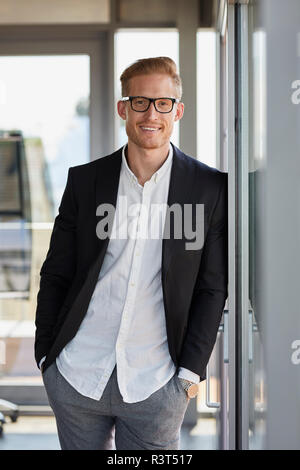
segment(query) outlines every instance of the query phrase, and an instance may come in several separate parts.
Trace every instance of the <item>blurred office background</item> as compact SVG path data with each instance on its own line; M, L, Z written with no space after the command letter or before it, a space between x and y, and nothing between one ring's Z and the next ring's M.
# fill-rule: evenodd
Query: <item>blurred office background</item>
M300 449L300 380L297 350L300 346L300 322L298 312L298 292L300 265L298 245L300 232L298 180L300 172L299 146L300 58L300 0L260 0L252 1L216 0L51 0L1 0L0 5L0 424L2 411L6 421L0 443L0 449L41 448L58 448L55 424L33 353L36 298L39 286L39 272L47 252L52 228L66 181L68 168L109 154L127 141L123 123L116 113L116 103L120 96L119 76L124 68L138 58L167 55L177 62L183 81L184 118L175 127L172 141L185 152L229 174L229 292L215 347L207 368L207 380L201 383L199 396L190 402L183 425L181 449Z

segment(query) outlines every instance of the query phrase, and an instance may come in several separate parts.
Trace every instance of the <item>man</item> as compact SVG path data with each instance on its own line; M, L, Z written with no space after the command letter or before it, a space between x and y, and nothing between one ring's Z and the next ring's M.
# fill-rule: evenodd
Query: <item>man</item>
M55 222L46 259L42 267L36 317L35 358L42 371L46 391L55 415L62 449L114 449L179 449L180 428L190 399L197 395L199 381L206 379L205 370L214 345L227 294L227 175L184 154L170 142L174 122L183 118L184 106L181 100L181 81L173 61L165 57L138 60L124 71L121 77L123 99L118 102L118 113L125 122L128 139L127 145L110 155L69 169L67 183ZM203 232L202 243L189 241L199 229Z

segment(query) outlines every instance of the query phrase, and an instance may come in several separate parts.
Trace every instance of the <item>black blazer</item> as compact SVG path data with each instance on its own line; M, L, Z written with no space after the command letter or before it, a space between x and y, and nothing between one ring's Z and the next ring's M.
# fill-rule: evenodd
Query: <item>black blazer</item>
M202 382L206 377L206 367L215 343L218 329L227 295L228 270L227 187L227 174L210 167L183 153L173 145L173 158L168 197L168 208L174 204L204 203L204 246L197 250L186 250L185 244L189 239L174 237L171 223L171 239L163 238L161 274L169 351L176 368L184 367L199 375ZM96 225L100 219L96 214L96 209L100 203L110 203L116 207L118 186L122 159L122 148L110 155L84 164L69 168L67 183L55 221L47 255L40 272L40 287L37 297L35 351L35 358L38 365L43 356L47 356L43 366L44 370L53 362L63 348L75 335L85 315L94 290L108 244L109 238L102 240L96 236Z

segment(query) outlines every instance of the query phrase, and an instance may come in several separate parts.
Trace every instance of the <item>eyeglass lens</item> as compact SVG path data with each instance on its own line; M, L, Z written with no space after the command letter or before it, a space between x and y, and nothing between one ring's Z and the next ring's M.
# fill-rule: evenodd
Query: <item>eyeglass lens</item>
M140 112L147 110L150 104L150 100L148 98L138 97L132 99L132 108L137 111L142 111ZM155 100L155 106L157 111L162 112L169 112L172 110L173 106L173 102L171 99L165 98L163 99L159 99Z

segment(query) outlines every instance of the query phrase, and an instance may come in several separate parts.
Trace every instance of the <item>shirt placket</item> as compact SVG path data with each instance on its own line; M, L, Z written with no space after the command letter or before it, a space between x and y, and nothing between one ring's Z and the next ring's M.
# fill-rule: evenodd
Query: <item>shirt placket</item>
M119 332L116 344L116 354L117 362L120 366L120 370L122 371L120 388L121 386L123 389L123 397L126 398L126 391L122 385L122 377L126 376L127 367L126 354L126 344L129 337L129 329L134 309L134 304L138 289L138 277L140 270L143 252L145 243L145 239L139 237L141 233L146 233L147 237L147 217L143 217L143 212L141 208L137 220L137 228L135 241L133 251L133 255L129 278L126 298L123 310ZM151 182L146 182L141 193L142 205L145 206L146 213L149 214Z

